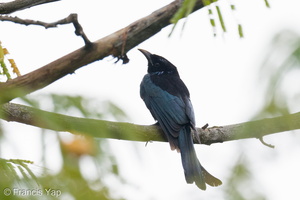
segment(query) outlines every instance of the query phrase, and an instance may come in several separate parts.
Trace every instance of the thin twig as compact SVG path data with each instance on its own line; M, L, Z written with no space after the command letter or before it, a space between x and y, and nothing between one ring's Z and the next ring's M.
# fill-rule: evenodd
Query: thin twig
M266 146L271 148L275 148L275 146L267 143L263 140L263 137L260 137L258 138L262 144Z
M209 124L207 122L202 128L202 130L204 130L208 128Z
M78 21L78 15L76 14L71 14L65 19L70 19L73 24L75 29L75 33L77 36L81 36L82 37L84 41L86 46L90 46L92 44L84 32L82 27Z
M18 17L6 16L1 16L0 14L0 21L8 21L28 26L29 25L37 25L45 27L46 29L51 28L57 27L59 25L63 25L72 23L74 26L75 30L75 34L82 37L84 41L86 46L92 45L90 41L85 34L82 27L78 21L78 15L73 13L74 14L71 14L67 17L63 19L59 20L55 22L50 23L39 21L28 19L22 19Z

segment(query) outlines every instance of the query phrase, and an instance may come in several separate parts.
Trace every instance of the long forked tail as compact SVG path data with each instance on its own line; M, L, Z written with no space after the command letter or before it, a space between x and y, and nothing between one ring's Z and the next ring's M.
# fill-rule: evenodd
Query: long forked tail
M213 176L204 169L200 163L196 155L193 142L192 140L191 129L189 125L185 125L180 131L178 141L179 139L179 146L181 154L182 165L183 165L186 182L190 184L195 182L195 183L200 189L205 190L206 190L206 183L211 186L217 186L223 184L220 180Z

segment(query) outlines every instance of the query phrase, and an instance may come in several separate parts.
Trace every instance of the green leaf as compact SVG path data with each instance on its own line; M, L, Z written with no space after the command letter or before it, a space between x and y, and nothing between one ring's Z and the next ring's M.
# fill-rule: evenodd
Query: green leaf
M270 8L270 4L269 4L268 0L264 0L265 4L267 8Z
M216 5L216 8L219 20L223 31L226 32L226 29L222 14L220 9L218 5Z
M197 0L184 0L184 1L182 5L174 15L170 21L171 23L176 24L177 24L179 20L183 18L188 16L192 11L195 5L196 1Z
M174 15L171 19L170 22L174 24L174 25L169 35L170 36L173 32L179 20L188 16L193 10L195 6L196 0L184 0L183 4L182 5ZM185 22L183 26L184 29L184 26L186 22Z
M240 38L243 38L244 36L242 26L241 24L238 24L238 31Z
M231 4L230 7L232 11L235 11L236 9L235 5L233 4Z

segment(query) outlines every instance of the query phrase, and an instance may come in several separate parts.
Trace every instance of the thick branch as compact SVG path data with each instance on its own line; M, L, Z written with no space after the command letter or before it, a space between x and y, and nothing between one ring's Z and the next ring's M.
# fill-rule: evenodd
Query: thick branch
M31 7L47 3L55 2L60 0L17 0L6 3L0 3L0 14L9 14L17 11L20 10L26 9Z
M120 30L97 41L88 46L83 47L50 63L45 66L27 74L16 78L5 83L0 83L0 103L7 102L19 96L22 96L37 90L43 88L68 74L72 74L77 69L83 66L111 55L121 58L126 58L126 52L127 52L134 47L157 33L164 27L170 24L170 20L180 6L182 1L177 0L166 6L139 20ZM202 0L198 0L195 7L195 10L199 9L203 7Z
M113 122L102 120L90 119L73 117L54 113L41 110L26 106L10 103L5 103L0 109L0 118L1 118L7 121L13 121L38 127L59 131L69 132L76 134L90 135L94 137L103 138L108 138L135 141L166 141L163 137L162 131L159 127L154 125L146 126L120 122ZM201 128L197 128L202 142L204 144L209 144L235 140L249 138L260 138L263 136L280 132L300 129L300 112L294 114L248 122L218 127L207 128L204 130Z

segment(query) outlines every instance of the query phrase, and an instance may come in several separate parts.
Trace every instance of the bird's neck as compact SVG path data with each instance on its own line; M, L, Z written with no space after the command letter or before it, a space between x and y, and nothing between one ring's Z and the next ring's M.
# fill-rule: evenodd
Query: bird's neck
M158 76L163 75L178 75L178 72L174 71L158 71L154 72L150 72L149 74L152 75L160 75Z

